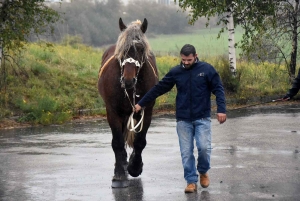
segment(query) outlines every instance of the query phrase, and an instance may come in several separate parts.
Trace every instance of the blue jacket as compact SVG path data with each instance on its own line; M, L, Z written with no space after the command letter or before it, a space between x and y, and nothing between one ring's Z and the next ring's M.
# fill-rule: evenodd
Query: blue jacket
M188 69L184 68L182 64L174 67L164 76L162 80L149 91L145 95L138 103L142 107L147 106L147 104L151 102L161 95L169 91L176 85L177 90L176 103L176 119L179 120L191 120L191 121L212 116L211 115L211 92L216 96L217 108L217 113L225 113L226 111L225 98L224 89L219 75L212 65L204 62L197 61Z

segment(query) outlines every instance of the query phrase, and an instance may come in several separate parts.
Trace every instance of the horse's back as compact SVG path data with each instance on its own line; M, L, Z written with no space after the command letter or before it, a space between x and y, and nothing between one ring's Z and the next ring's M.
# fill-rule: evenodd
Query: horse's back
M102 57L101 67L103 66L108 59L110 59L110 57L114 55L114 50L115 52L116 45L112 45L108 47L103 54Z
M153 52L152 51L148 59L149 63L150 61L151 68L153 68L156 80L156 84L155 82L156 85L159 79L158 70L156 63L156 58Z
M111 45L111 46L107 48L105 52L103 53L101 65L100 70L99 68L99 73L98 78L99 76L98 83L98 90L103 99L106 93L108 93L108 89L111 89L109 85L113 83L110 82L114 80L112 76L114 76L117 74L116 73L112 71L115 71L119 68L116 68L118 64L116 59L114 57L115 45Z

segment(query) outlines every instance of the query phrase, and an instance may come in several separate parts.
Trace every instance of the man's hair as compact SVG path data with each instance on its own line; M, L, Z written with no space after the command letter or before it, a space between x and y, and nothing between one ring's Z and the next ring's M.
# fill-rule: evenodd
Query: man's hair
M180 52L180 54L182 54L186 56L189 56L191 54L195 55L196 53L195 47L194 46L189 44L185 44L182 48Z

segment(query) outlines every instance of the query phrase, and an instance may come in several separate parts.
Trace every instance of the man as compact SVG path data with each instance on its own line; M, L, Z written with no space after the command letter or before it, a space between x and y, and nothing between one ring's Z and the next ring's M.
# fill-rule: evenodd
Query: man
M210 117L211 109L211 92L216 96L217 108L217 118L220 123L224 123L226 120L226 110L224 90L219 75L214 68L214 67L207 63L199 61L194 46L187 44L182 47L180 53L181 59L181 63L170 70L159 83L152 88L135 106L135 111L138 112L149 103L154 100L159 96L169 91L176 85L177 90L176 103L176 114L177 126L176 126L179 142L183 168L184 168L184 177L187 182L186 193L191 193L197 191L198 171L200 175L200 183L203 188L207 188L210 183L209 177L207 172L210 168L211 142L211 121ZM195 158L193 154L194 146L194 141L195 139L198 152L197 168L195 162Z
M290 88L288 92L282 99L285 100L289 100L295 96L298 92L300 88L300 69L299 69L297 77L294 79L293 83L292 88Z

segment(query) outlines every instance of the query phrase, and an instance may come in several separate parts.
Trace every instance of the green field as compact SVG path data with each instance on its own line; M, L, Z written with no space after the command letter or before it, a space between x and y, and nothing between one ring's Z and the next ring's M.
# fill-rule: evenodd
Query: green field
M205 29L197 30L189 34L167 35L158 35L154 38L148 38L153 51L158 55L178 55L180 50L183 45L188 43L195 46L200 58L206 57L205 58L212 56L216 56L223 55L228 53L228 35L227 31L224 32L219 39L217 38L220 28L207 28ZM242 29L236 29L235 38L235 42L241 41L242 36ZM240 52L238 48L236 51L237 57Z

